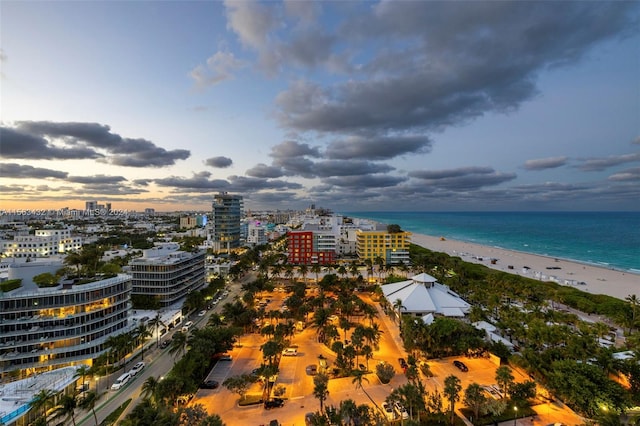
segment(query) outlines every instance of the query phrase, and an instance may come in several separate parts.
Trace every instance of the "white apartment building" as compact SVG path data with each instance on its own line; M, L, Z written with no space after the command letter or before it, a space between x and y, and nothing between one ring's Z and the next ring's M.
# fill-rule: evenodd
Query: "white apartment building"
M268 243L268 239L266 233L265 227L260 222L252 221L248 223L248 227L246 241L247 245L253 247L259 245L263 245Z
M5 257L27 258L32 257L38 258L50 256L71 251L81 250L83 241L81 237L76 235L72 235L70 227L63 229L48 229L36 230L34 235L15 235L12 240L0 240L1 255Z

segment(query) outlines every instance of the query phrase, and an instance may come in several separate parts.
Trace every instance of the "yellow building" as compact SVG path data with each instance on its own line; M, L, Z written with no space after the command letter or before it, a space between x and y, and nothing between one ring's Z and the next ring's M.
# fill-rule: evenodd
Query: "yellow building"
M385 264L392 264L409 263L409 250L411 239L410 240L411 233L405 231L390 233L386 230L365 231L361 230L356 230L356 247L358 257L362 260L370 259L373 263L379 257L385 260Z

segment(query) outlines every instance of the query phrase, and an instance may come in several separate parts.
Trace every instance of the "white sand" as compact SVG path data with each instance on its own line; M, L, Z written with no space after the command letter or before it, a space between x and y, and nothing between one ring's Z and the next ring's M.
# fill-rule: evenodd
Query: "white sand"
M623 300L628 296L634 294L640 296L640 275L549 257L459 241L446 239L414 233L411 238L413 243L433 251L440 252L459 257L466 262L483 264L491 268L544 281L553 281L563 285L568 285L593 294L604 294L619 298ZM497 259L496 263L492 264L491 259ZM551 267L561 269L547 269Z

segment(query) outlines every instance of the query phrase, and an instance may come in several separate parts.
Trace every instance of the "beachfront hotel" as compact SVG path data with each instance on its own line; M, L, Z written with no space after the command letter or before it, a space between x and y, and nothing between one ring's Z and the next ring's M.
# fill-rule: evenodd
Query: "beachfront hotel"
M192 291L202 288L205 284L205 251L188 252L180 251L177 243L158 244L153 248L144 250L141 258L133 259L129 264L129 271L132 276L132 297L143 297L155 299L159 308L166 308L178 302Z
M410 239L411 233L406 231L395 232L389 233L385 225L385 229L365 230L358 229L356 232L356 247L359 260L369 260L375 263L376 259L380 258L384 260L385 264L408 264L410 261L409 255Z
M34 275L60 268L60 262L37 262L33 261L9 266L9 279L0 292L0 376L3 380L9 373L14 377L21 377L66 366L82 364L91 365L93 360L106 351L105 342L108 337L127 331L127 319L130 308L131 276L123 274L82 284L64 283L54 287L40 288L32 280Z

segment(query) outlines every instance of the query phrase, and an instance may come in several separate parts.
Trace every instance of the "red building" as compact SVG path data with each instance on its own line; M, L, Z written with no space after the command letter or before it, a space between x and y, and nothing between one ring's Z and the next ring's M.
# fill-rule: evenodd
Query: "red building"
M288 263L293 264L320 264L324 265L333 263L335 259L335 252L329 251L317 251L317 245L315 242L313 232L309 231L291 231L287 233L288 253Z

